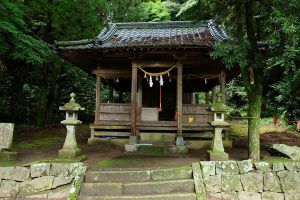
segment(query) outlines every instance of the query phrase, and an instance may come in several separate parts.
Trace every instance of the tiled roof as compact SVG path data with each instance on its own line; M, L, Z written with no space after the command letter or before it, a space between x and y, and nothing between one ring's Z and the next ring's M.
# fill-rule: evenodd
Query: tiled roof
M113 23L109 24L108 28L104 28L98 36L93 39L89 40L74 41L56 42L55 47L57 49L82 49L123 48L140 48L144 47L148 48L155 47L210 47L217 39L215 33L209 21L197 23L190 21L173 21L171 22L149 22Z

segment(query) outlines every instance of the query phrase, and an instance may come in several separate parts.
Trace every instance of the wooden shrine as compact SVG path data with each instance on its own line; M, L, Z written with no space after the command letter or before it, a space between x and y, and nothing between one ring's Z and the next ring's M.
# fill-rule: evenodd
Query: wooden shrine
M149 22L127 23L109 23L97 37L88 40L56 42L54 49L60 56L96 77L96 106L94 123L90 125L91 129L91 141L97 138L130 138L129 144L137 144L170 143L179 146L184 145L184 139L209 137L212 127L208 124L212 119L212 113L206 109L208 104L216 99L216 87L219 86L223 103L226 101L225 90L225 84L238 74L236 70L227 71L220 61L211 59L209 54L218 38L227 36L222 30L207 21L201 22L181 21L179 22ZM109 85L111 89L111 100L104 102L101 96L101 84ZM204 92L206 96L205 104L198 104L197 92ZM113 92L119 96L113 98ZM127 93L129 98L123 98Z

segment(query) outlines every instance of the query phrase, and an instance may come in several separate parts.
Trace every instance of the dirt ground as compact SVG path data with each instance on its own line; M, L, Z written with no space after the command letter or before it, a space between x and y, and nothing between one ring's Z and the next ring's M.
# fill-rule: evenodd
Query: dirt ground
M117 167L134 168L139 167L148 168L178 166L189 165L193 162L206 159L206 150L189 150L188 154L181 156L156 156L132 155L124 153L124 150L109 143L96 144L91 146L87 144L87 140L90 135L88 126L79 126L77 132L77 141L83 153L87 157L84 162L91 166L104 167ZM44 129L40 129L29 127L15 127L13 149L18 152L18 161L13 164L22 165L33 162L46 160L49 161L57 159L58 150L62 148L64 142L66 131L63 126L52 126ZM261 155L262 157L269 156L268 152L264 150L264 146L274 143L281 143L300 146L299 138L294 134L282 132L271 132L261 135L261 140L262 148ZM247 138L243 137L233 137L233 148L225 150L233 160L240 160L247 159Z

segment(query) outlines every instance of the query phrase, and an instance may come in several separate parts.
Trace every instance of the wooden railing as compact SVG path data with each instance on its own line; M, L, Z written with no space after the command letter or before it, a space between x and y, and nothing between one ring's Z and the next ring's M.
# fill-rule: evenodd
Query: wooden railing
M192 125L201 124L205 124L212 120L212 112L206 110L207 108L208 107L204 105L190 104L184 104L183 107L183 124L188 124ZM189 118L192 118L192 123L189 123Z
M114 103L102 103L101 102L100 107L99 119L96 120L103 121L130 121L130 110L131 106L130 104Z

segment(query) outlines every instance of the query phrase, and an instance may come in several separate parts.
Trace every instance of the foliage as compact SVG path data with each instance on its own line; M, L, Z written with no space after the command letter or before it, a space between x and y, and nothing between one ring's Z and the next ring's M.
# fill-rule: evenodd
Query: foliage
M0 53L0 57L1 65L3 69L9 59L17 61L22 61L27 63L36 64L42 63L48 59L51 53L46 43L41 40L35 38L32 33L28 27L28 25L24 19L24 14L22 10L23 7L21 3L8 1L9 0L2 0L0 7L0 47L1 45Z

